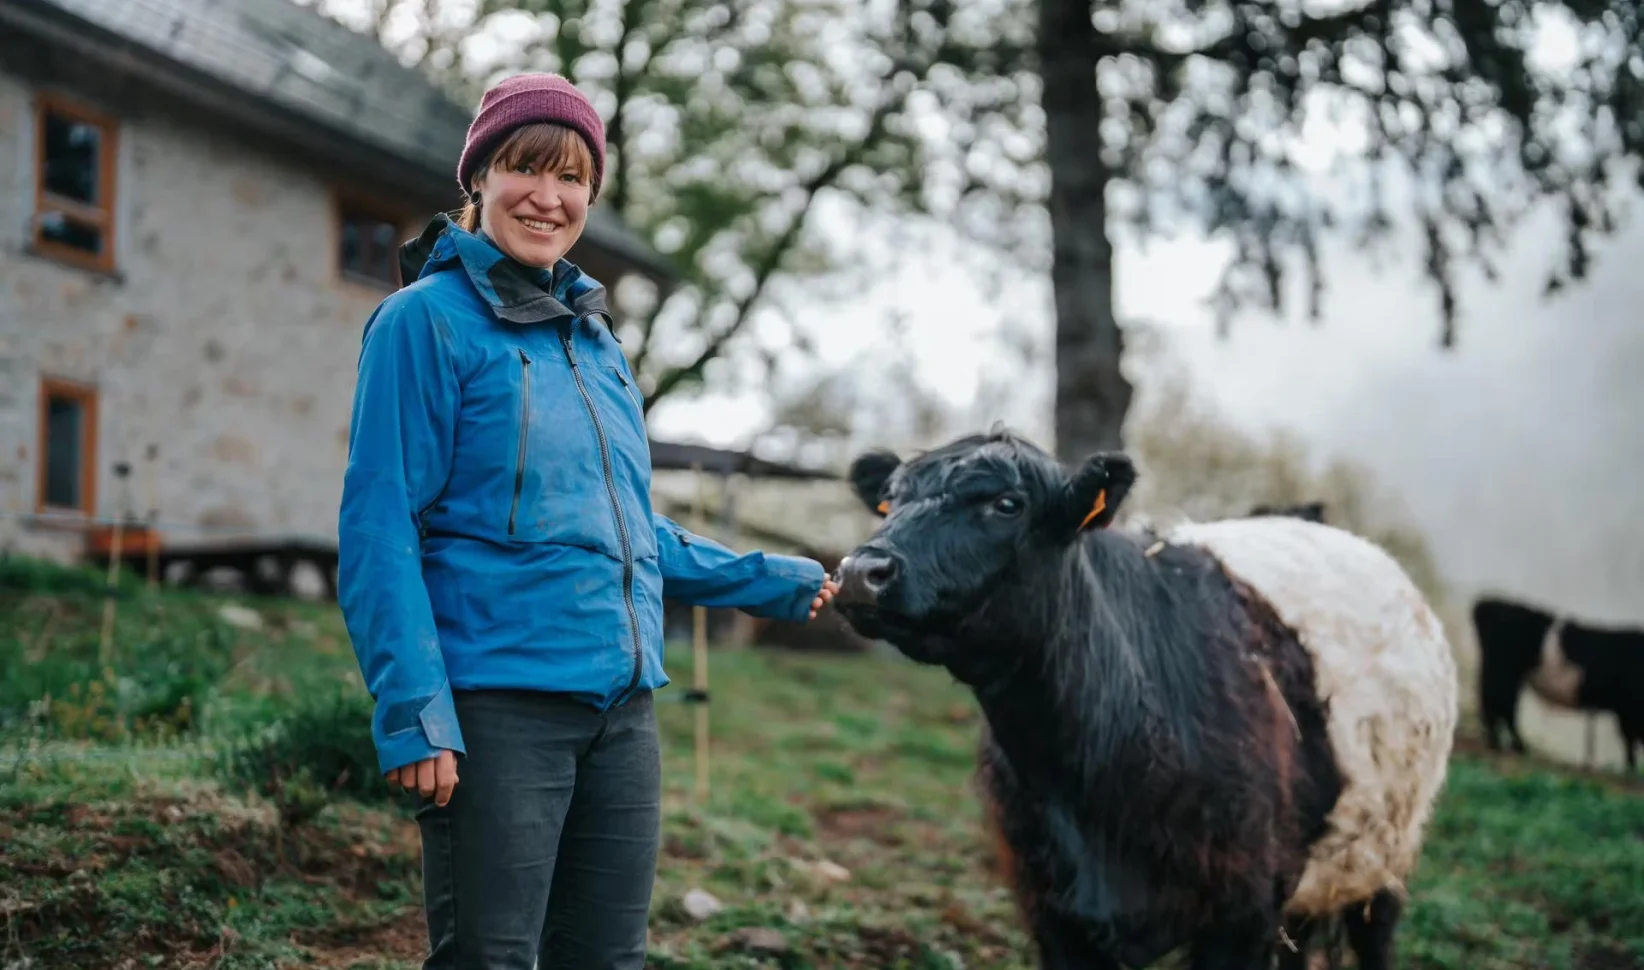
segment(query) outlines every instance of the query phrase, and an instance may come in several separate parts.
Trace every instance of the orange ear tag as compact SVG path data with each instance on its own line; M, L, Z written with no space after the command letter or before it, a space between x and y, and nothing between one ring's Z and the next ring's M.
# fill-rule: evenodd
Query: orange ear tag
M1101 513L1106 509L1105 489L1098 493L1091 511L1080 524L1079 530L1083 530Z
M890 503L887 501L881 501L877 507L877 511L882 514L888 514L890 507Z

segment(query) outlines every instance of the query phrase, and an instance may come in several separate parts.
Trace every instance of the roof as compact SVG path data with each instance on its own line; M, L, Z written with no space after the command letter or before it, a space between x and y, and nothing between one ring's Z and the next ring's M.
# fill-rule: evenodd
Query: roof
M206 76L245 96L276 105L330 134L370 146L419 170L431 186L447 181L452 202L458 197L455 171L472 114L419 71L405 66L379 43L291 0L0 0L0 14L21 14L24 26L58 29L57 38L85 44L101 41L158 55L172 64ZM676 275L665 259L607 208L596 207L589 213L588 240L621 256L663 281Z

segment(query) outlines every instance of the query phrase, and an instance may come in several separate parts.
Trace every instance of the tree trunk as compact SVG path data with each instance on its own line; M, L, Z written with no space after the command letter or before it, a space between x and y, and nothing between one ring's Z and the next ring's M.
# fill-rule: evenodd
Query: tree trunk
M1047 129L1047 157L1052 181L1049 202L1053 239L1052 278L1055 302L1057 386L1055 404L1056 453L1063 461L1076 462L1094 451L1121 447L1123 422L1132 398L1132 388L1120 369L1123 345L1113 306L1113 248L1107 233L1105 190L1112 174L1101 159L1101 110L1096 89L1096 70L1101 57L1100 39L1093 24L1091 0L1041 0L1038 46Z

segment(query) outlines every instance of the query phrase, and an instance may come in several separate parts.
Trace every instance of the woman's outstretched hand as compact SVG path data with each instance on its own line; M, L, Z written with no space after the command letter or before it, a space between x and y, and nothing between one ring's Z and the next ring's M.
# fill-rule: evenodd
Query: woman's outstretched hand
M425 797L432 797L438 807L446 805L458 780L455 753L447 749L440 751L436 757L422 760L387 772L386 779L390 785L398 784L409 791L417 791Z
M825 579L822 588L812 602L810 611L809 619L814 620L820 610L824 608L833 598L839 588L839 584L831 577Z

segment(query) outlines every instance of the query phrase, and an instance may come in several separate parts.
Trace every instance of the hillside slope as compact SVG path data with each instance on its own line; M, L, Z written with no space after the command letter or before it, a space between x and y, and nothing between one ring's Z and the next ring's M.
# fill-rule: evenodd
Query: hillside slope
M212 597L127 587L120 600L113 649L99 664L100 578L7 559L0 563L0 872L0 967L412 968L423 951L416 836L404 798L391 795L372 776L359 673L333 607L248 600L256 620ZM651 968L1028 968L1032 961L1008 900L988 871L969 782L977 720L970 696L940 673L880 656L808 657L742 650L713 656L712 791L705 813L691 805L693 709L663 703L667 796L664 855L655 891ZM1400 942L1403 968L1644 970L1644 803L1639 785L1513 759L1487 759L1462 745ZM703 921L681 905L691 889L705 889L723 908ZM690 653L672 653L670 702L690 680Z

